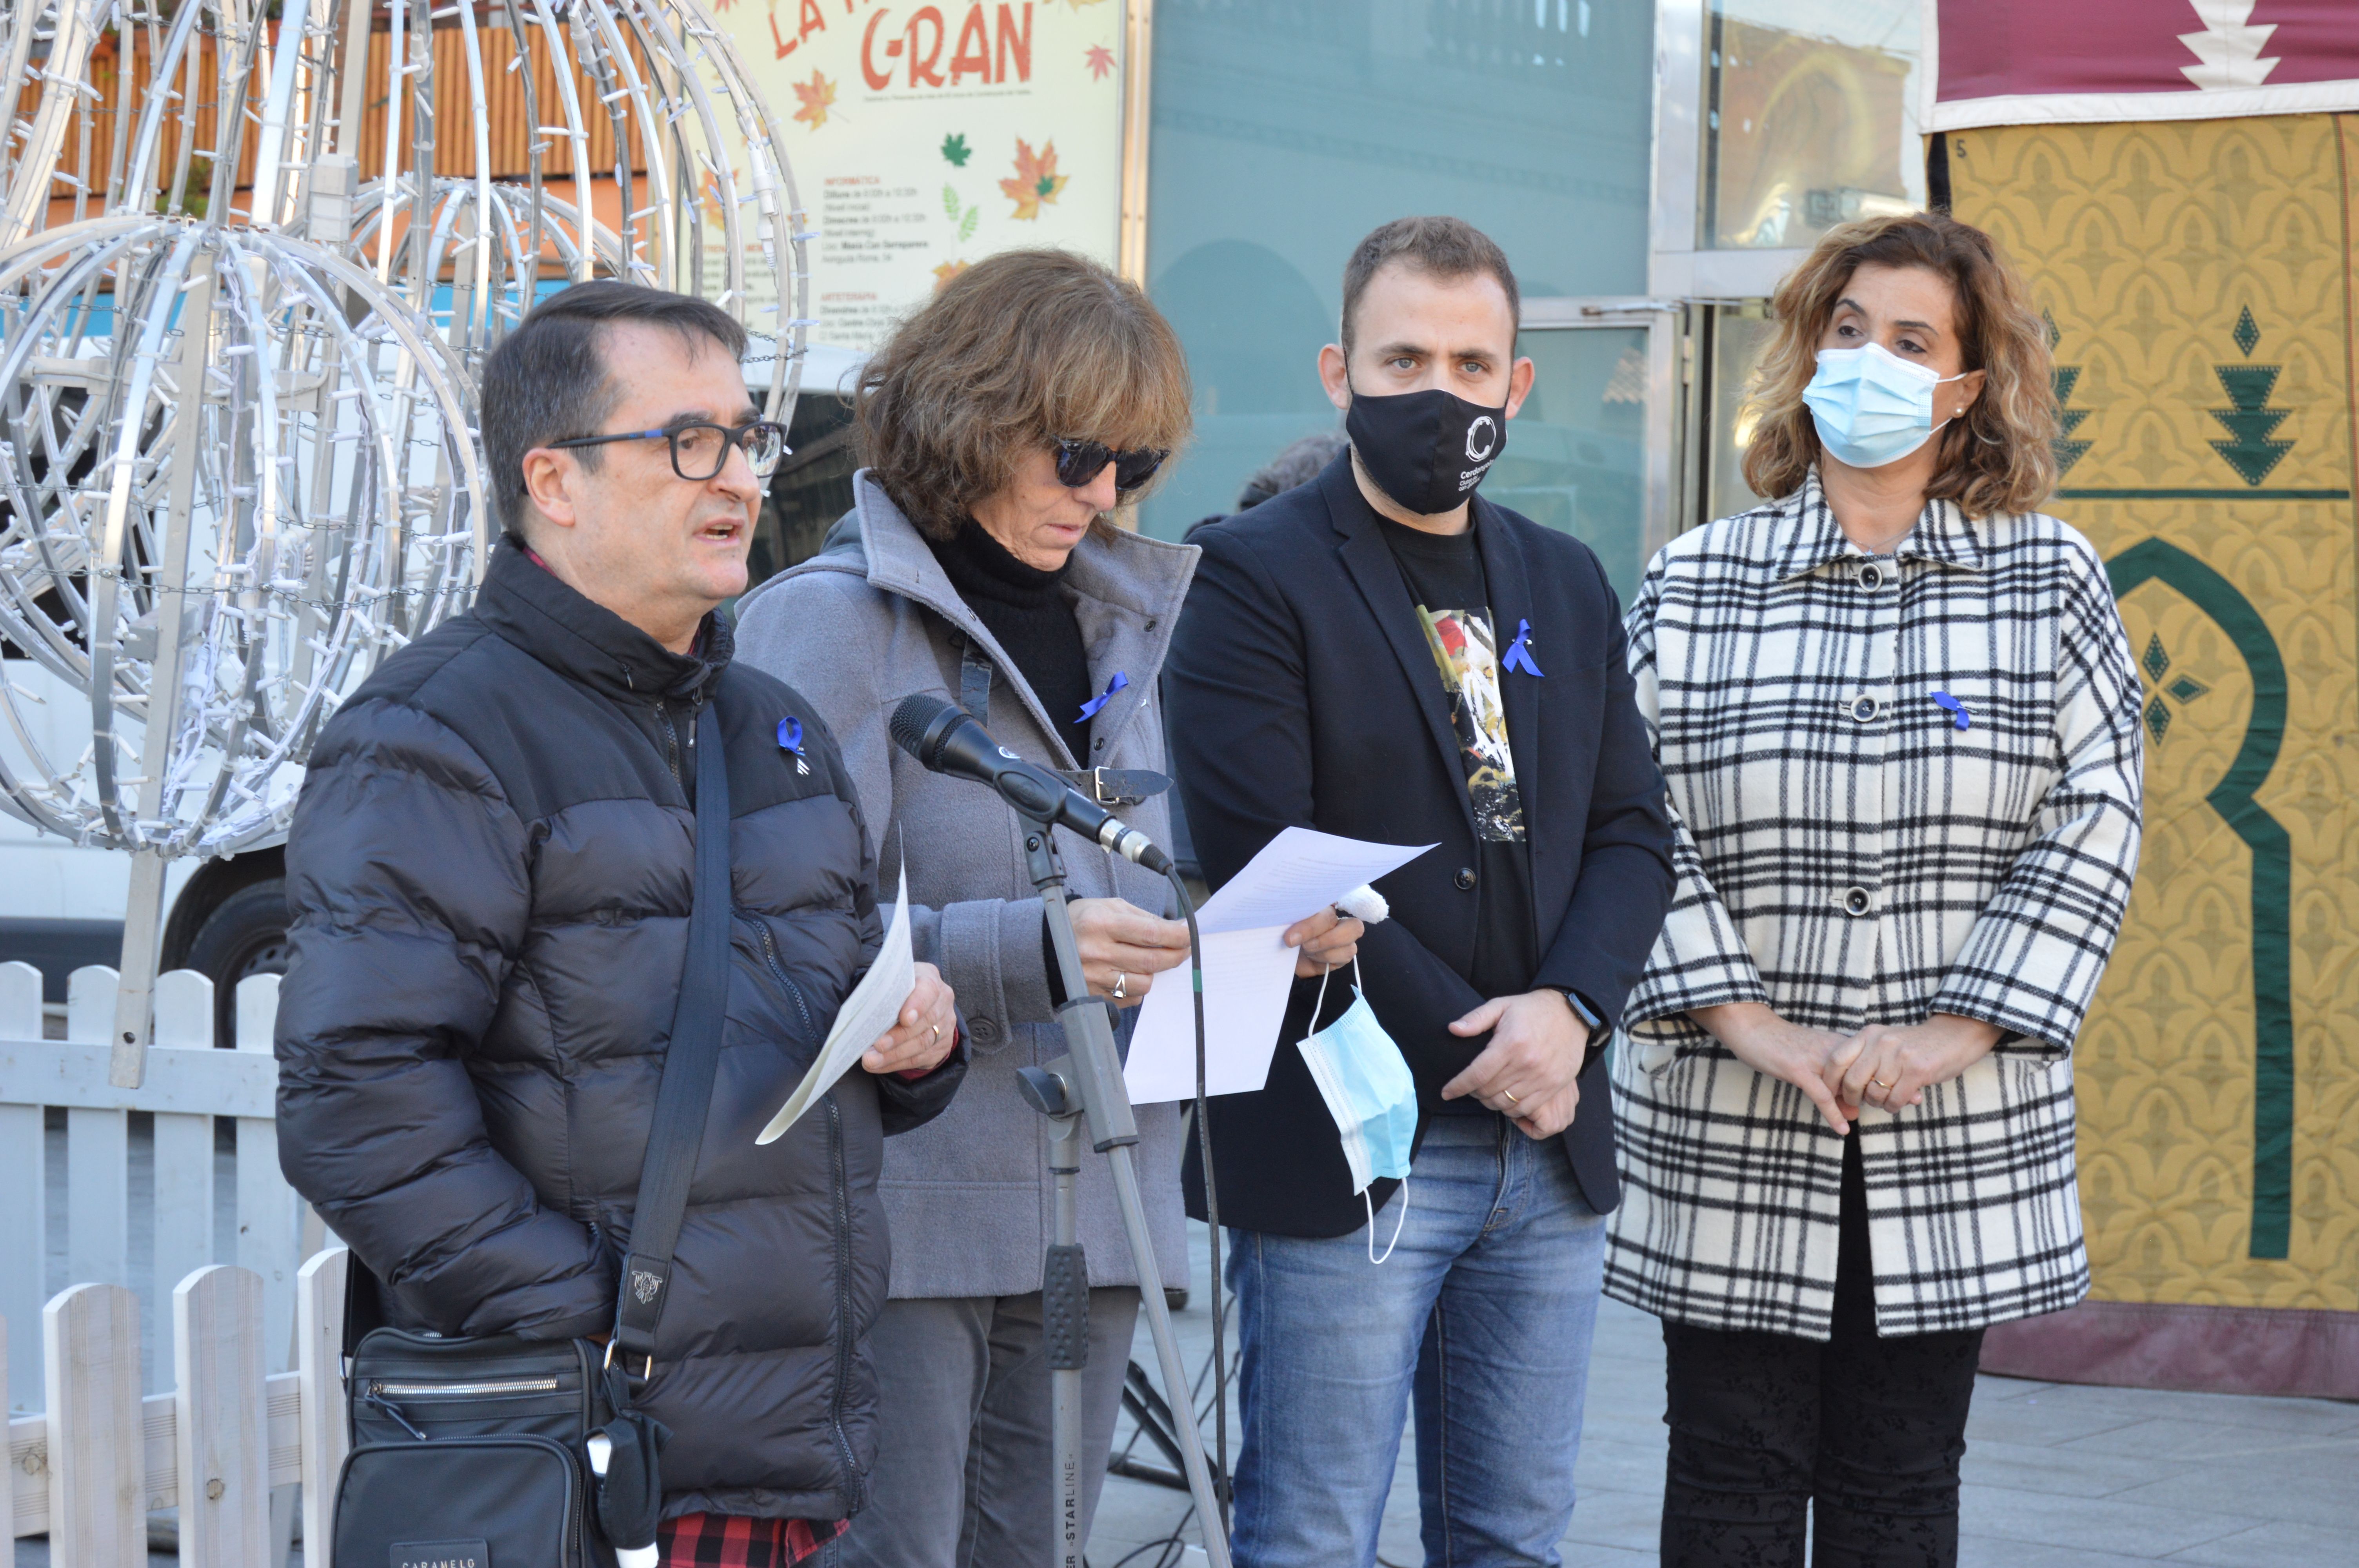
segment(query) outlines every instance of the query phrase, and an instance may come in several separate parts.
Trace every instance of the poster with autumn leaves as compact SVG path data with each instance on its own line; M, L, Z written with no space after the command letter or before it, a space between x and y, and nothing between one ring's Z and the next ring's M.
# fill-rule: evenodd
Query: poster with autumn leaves
M912 5L897 0L707 0L772 106L817 243L811 248L812 342L858 353L870 350L900 318L973 262L1000 250L1056 245L1114 262L1119 238L1124 0L943 0Z

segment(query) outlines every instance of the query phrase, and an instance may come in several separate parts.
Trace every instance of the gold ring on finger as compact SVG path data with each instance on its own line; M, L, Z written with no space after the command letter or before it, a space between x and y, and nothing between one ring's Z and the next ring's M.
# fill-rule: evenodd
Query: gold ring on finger
M1502 1093L1511 1105L1519 1104L1519 1098L1511 1090L1503 1089Z
M1885 1080L1878 1078L1870 1080L1875 1086L1887 1091L1897 1087L1897 1080Z

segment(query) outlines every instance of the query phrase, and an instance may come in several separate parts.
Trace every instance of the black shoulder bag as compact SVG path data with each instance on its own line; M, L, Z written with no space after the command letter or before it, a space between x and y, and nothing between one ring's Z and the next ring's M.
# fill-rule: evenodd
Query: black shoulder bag
M344 1330L351 1451L337 1483L331 1568L654 1568L662 1490L658 1458L668 1431L631 1406L635 1388L652 1371L654 1344L715 1077L730 961L729 804L723 743L713 703L705 701L697 717L695 883L683 979L645 1154L628 1253L622 1264L614 1333L603 1349L591 1340L536 1341L512 1336L454 1339L382 1326L375 1280L353 1260Z

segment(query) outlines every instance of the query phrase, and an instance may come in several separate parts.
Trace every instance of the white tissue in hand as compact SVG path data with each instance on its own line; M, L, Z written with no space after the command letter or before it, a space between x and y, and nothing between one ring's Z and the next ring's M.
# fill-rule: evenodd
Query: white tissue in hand
M1371 925L1381 923L1389 917L1388 904L1384 896L1370 885L1363 884L1337 899L1335 906L1342 914Z

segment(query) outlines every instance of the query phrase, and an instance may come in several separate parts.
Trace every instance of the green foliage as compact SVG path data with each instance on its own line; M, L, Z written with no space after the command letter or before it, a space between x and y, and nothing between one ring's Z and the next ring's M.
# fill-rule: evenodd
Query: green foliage
M979 222L980 205L970 207L962 203L953 186L946 184L943 189L943 201L946 213L957 225L958 240L962 243L971 239Z
M177 211L188 216L201 219L207 214L214 160L203 154L191 154L182 204ZM176 211L170 206L170 192L168 187L156 198L156 211L160 214L169 214Z

